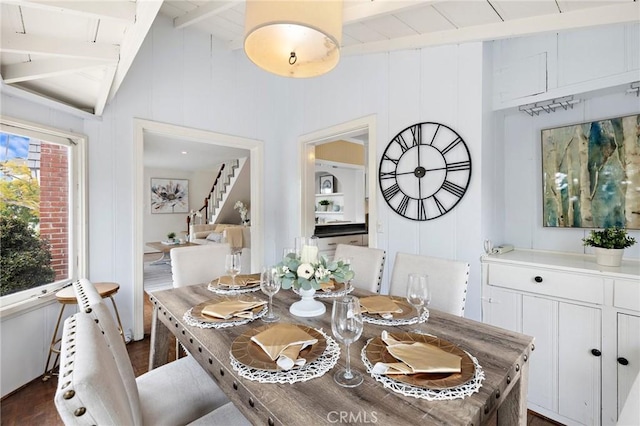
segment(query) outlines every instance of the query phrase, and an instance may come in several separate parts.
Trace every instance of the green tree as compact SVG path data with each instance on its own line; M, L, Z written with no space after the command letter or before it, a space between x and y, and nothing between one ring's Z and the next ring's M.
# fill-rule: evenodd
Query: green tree
M37 179L33 177L31 171L25 162L12 159L0 163L0 215L5 216L13 216L18 217L26 221L33 226L37 225L39 221L40 187Z
M38 235L25 220L14 216L0 216L0 271L0 296L6 295L52 282L55 278L55 272L51 266L51 256L48 242L40 239Z

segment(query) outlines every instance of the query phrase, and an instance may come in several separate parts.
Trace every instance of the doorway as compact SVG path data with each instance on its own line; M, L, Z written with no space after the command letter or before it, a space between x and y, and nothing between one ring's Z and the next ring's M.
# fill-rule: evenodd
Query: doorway
M143 316L144 292L143 285L144 239L143 234L144 198L144 141L150 135L156 135L166 138L215 145L221 147L245 149L249 152L251 181L250 197L251 209L251 254L252 269L256 271L263 258L263 195L262 181L264 158L264 141L233 136L197 129L140 119L134 119L134 167L135 173L134 180L135 184L134 195L134 246L133 250L134 258L134 275L133 298L134 324L133 339L138 340L144 337Z
M377 167L376 156L377 150L376 115L371 115L340 124L305 135L300 137L301 149L301 157L300 161L301 169L301 224L300 235L314 235L316 221L315 214L316 203L315 196L316 167L315 146L335 140L365 135L367 142L365 168L365 195L368 206L368 241L370 247L377 247L377 225L378 221L377 214Z

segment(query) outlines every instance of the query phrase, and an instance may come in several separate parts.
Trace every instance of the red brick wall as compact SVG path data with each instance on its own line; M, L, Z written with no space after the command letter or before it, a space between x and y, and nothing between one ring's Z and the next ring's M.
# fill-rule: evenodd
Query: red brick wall
M40 236L49 241L52 258L52 266L57 274L55 280L67 279L69 275L68 254L68 231L69 218L67 206L69 201L68 197L69 189L68 156L66 147L42 142L41 149L40 174Z

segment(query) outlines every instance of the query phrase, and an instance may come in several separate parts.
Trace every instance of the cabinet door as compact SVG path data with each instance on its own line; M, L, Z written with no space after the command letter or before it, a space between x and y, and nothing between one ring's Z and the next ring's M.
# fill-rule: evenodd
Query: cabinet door
M522 302L522 333L535 337L535 349L530 356L528 396L528 401L549 410L556 411L555 402L558 396L557 381L557 348L558 302L543 298L524 295Z
M505 329L518 332L519 331L519 323L518 306L521 296L516 293L507 291L491 286L486 286L488 293L483 299L483 322Z
M617 356L618 360L617 371L618 395L618 408L617 412L618 416L625 402L635 378L640 373L640 317L623 314L618 314L617 338L618 340ZM626 360L628 365L624 365Z
M601 377L601 357L597 354L602 350L601 343L601 313L599 309L565 303L559 303L558 330L558 369L559 379L558 383L559 401L558 413L585 425L600 425Z

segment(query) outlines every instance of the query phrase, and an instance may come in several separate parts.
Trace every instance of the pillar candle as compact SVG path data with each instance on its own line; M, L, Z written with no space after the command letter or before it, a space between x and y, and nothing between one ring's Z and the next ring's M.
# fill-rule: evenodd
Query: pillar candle
M316 263L317 261L318 252L318 248L319 247L315 246L304 245L301 252L301 262L304 263Z

